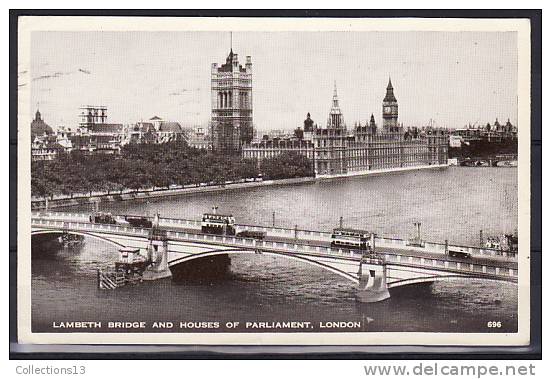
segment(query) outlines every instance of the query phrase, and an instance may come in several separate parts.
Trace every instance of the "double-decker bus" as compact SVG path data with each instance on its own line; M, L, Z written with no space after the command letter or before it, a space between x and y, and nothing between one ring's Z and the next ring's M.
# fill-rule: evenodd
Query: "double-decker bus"
M346 228L335 228L331 236L331 247L341 247L351 249L369 250L371 233L363 230L352 229Z
M212 234L229 235L235 235L235 220L232 214L228 215L213 213L204 213L202 217L201 230L204 233Z

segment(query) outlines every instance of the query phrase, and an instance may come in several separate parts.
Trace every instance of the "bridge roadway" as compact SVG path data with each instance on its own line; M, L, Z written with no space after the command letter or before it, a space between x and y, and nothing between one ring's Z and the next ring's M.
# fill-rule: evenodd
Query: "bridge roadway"
M403 286L416 285L457 278L466 279L481 279L518 282L518 272L516 259L501 256L481 255L463 259L451 257L435 249L403 246L404 241L379 238L380 243L376 242L376 256L364 257L362 251L331 247L328 241L330 233L245 226L236 226L244 229L258 228L269 231L267 238L262 240L242 237L205 234L200 232L200 221L161 219L160 224L166 231L166 240L149 239L150 229L140 228L119 224L98 224L89 222L89 214L34 213L31 220L31 235L71 233L102 239L119 247L130 247L144 249L153 244L158 258L143 273L150 278L145 280L153 280L171 276L179 277L184 274L189 261L233 254L259 254L283 257L308 263L335 273L357 284L356 299L361 302L378 302L390 297L390 289ZM293 231L297 238L288 238ZM482 249L474 248L479 254L483 254Z
M440 259L445 258L448 262L467 263L482 266L490 265L508 269L517 270L517 257L508 257L504 255L474 255L468 259L448 256L443 253L414 246L402 246L398 247L376 242L376 251L380 254L388 254L395 256L430 259ZM268 231L275 228L262 228L268 230L265 241L277 243L305 245L327 249L331 249L331 242L330 233L320 233L321 235L314 239L300 238L295 238L279 235L270 234ZM200 221L160 218L160 226L167 230L194 234L201 233ZM82 222L87 220L88 215L84 214L67 214L58 212L52 213L37 212L36 215L40 214L42 218L58 221L69 221ZM258 229L259 227L244 225L236 225L238 230ZM340 247L336 249L346 252L354 251L354 250ZM124 220L123 216L116 216L118 223ZM178 221L186 221L184 226Z

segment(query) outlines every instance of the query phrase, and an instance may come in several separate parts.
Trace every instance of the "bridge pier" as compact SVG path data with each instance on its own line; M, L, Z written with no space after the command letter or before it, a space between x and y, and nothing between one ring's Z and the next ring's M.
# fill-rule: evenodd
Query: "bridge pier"
M358 273L359 277L359 284L356 293L356 300L363 303L372 303L382 301L391 297L387 287L386 272L386 263L380 259L374 258L361 259L360 268Z
M165 231L155 228L153 228L150 233L148 248L147 246L148 257L151 263L144 271L142 277L143 280L156 280L164 278L171 277L172 275L168 265L168 242Z

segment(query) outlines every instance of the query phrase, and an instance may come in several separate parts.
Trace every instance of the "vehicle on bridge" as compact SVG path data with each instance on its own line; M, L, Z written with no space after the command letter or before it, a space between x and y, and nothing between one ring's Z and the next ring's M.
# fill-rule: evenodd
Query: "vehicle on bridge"
M371 233L367 231L354 229L344 228L337 228L333 230L331 237L331 247L342 247L350 249L368 250L370 246Z
M106 224L115 224L117 223L115 218L111 213L99 212L95 212L90 215L89 220L91 223Z
M229 235L236 235L235 223L235 219L232 215L228 215L213 213L204 213L202 217L201 230L204 233L210 234Z
M470 258L473 256L472 255L467 248L458 246L455 246L451 248L448 248L448 254L450 257L465 258Z
M151 221L148 217L140 216L134 216L124 215L124 220L128 222L132 227L147 228L152 228L153 224L152 219Z
M238 231L237 236L245 238L251 238L259 240L263 240L266 236L266 232L262 231L255 231L249 230L245 230L240 232L239 233Z

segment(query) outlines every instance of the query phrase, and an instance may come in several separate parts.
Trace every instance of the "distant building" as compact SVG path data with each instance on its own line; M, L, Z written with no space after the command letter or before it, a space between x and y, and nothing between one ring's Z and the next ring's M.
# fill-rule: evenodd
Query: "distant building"
M187 134L187 142L190 147L201 149L210 150L212 147L210 138L208 134L208 129L202 126L195 126L190 129Z
M62 152L70 149L59 144L57 140L57 136L54 134L53 130L42 118L41 112L37 109L34 120L31 123L31 161L38 161L53 160Z
M495 123L491 124L488 122L485 126L469 124L463 128L459 128L452 131L450 135L457 137L461 137L462 141L467 144L471 141L476 141L499 142L510 140L517 140L518 131L517 127L512 124L508 118L506 123L502 125L496 117ZM452 139L450 139L450 146L452 146Z
M243 145L249 144L253 138L252 99L252 64L251 57L247 55L245 66L240 65L237 55L231 49L225 63L220 66L216 63L212 63L211 72L211 128L212 148L217 151L228 153L240 151Z
M133 124L129 124L124 126L122 145L130 144L156 143L155 128L152 122L145 122L141 121Z
M37 111L35 119L30 126L33 133L33 148L37 150L33 152L33 160L49 160L55 158L59 151L69 152L75 150L90 154L96 153L113 154L119 154L123 145L134 143L138 144L145 143L154 143L158 144L172 141L187 140L187 133L178 122L166 121L156 115L146 122L142 121L132 124L107 123L107 107L86 105L80 108L79 121L79 126L75 128L59 126L58 131L54 134L51 128L42 120L40 112Z
M393 91L393 88L390 77L389 80L386 91L386 94L383 100L383 128L386 133L399 133L398 118L398 103Z
M36 136L32 142L31 147L31 161L45 161L52 160L56 158L63 152L68 150L58 143L55 135L51 134L50 135Z
M348 160L347 147L348 136L345 121L339 106L339 102L337 92L336 84L335 82L331 108L329 114L325 128L317 128L314 130L313 139L315 150L314 156L315 162L315 173L343 173L347 171Z
M152 117L149 121L153 124L156 141L156 143L163 143L173 141L181 140L185 140L186 138L185 132L179 123L174 121L166 121L161 118L157 116Z
M107 108L103 106L86 105L81 107L79 130L79 138L75 138L76 145L74 147L80 150L98 153L113 154L119 153L123 137L124 128L122 124L115 124L107 123Z
M56 138L57 136L57 141L65 150L66 151L71 151L73 148L73 144L72 140L74 137L75 132L72 128L64 126L58 126L57 129Z
M314 122L311 118L311 116L309 112L308 112L306 118L303 123L303 138L307 140L312 140L315 126L314 127Z
M103 106L85 105L81 107L79 127L82 129L87 129L94 125L99 124L105 124L107 121L107 107Z
M333 97L326 126L320 127L312 121L309 112L301 130L303 138L293 137L285 139L274 138L252 143L243 148L242 157L252 159L263 159L273 157L284 152L294 152L302 154L313 160L313 169L316 176L339 175L360 171L379 170L430 165L447 165L448 135L447 130L429 127L404 127L398 124L398 103L394 94L392 85L389 79L386 95L383 100L383 126L380 130L375 123L374 115L366 124L356 123L351 129L347 128L339 103L336 84L333 93Z
M289 130L275 129L271 129L273 130L269 130L266 132L262 133L263 137L263 139L269 139L280 138L278 139L292 138L293 134L294 134L293 131Z
M124 145L134 143L134 144L149 143L164 143L174 141L187 140L186 132L178 122L166 121L156 115L147 121L142 121L126 125L123 129L123 134L121 144Z
M261 160L275 157L283 153L295 153L303 155L312 160L314 155L313 142L307 140L295 138L291 138L283 139L275 138L265 140L255 141L243 148L242 157L248 159Z
M40 111L37 109L34 120L31 123L31 140L34 140L35 135L36 136L40 136L49 135L53 134L53 129L47 124L45 122L42 118Z

